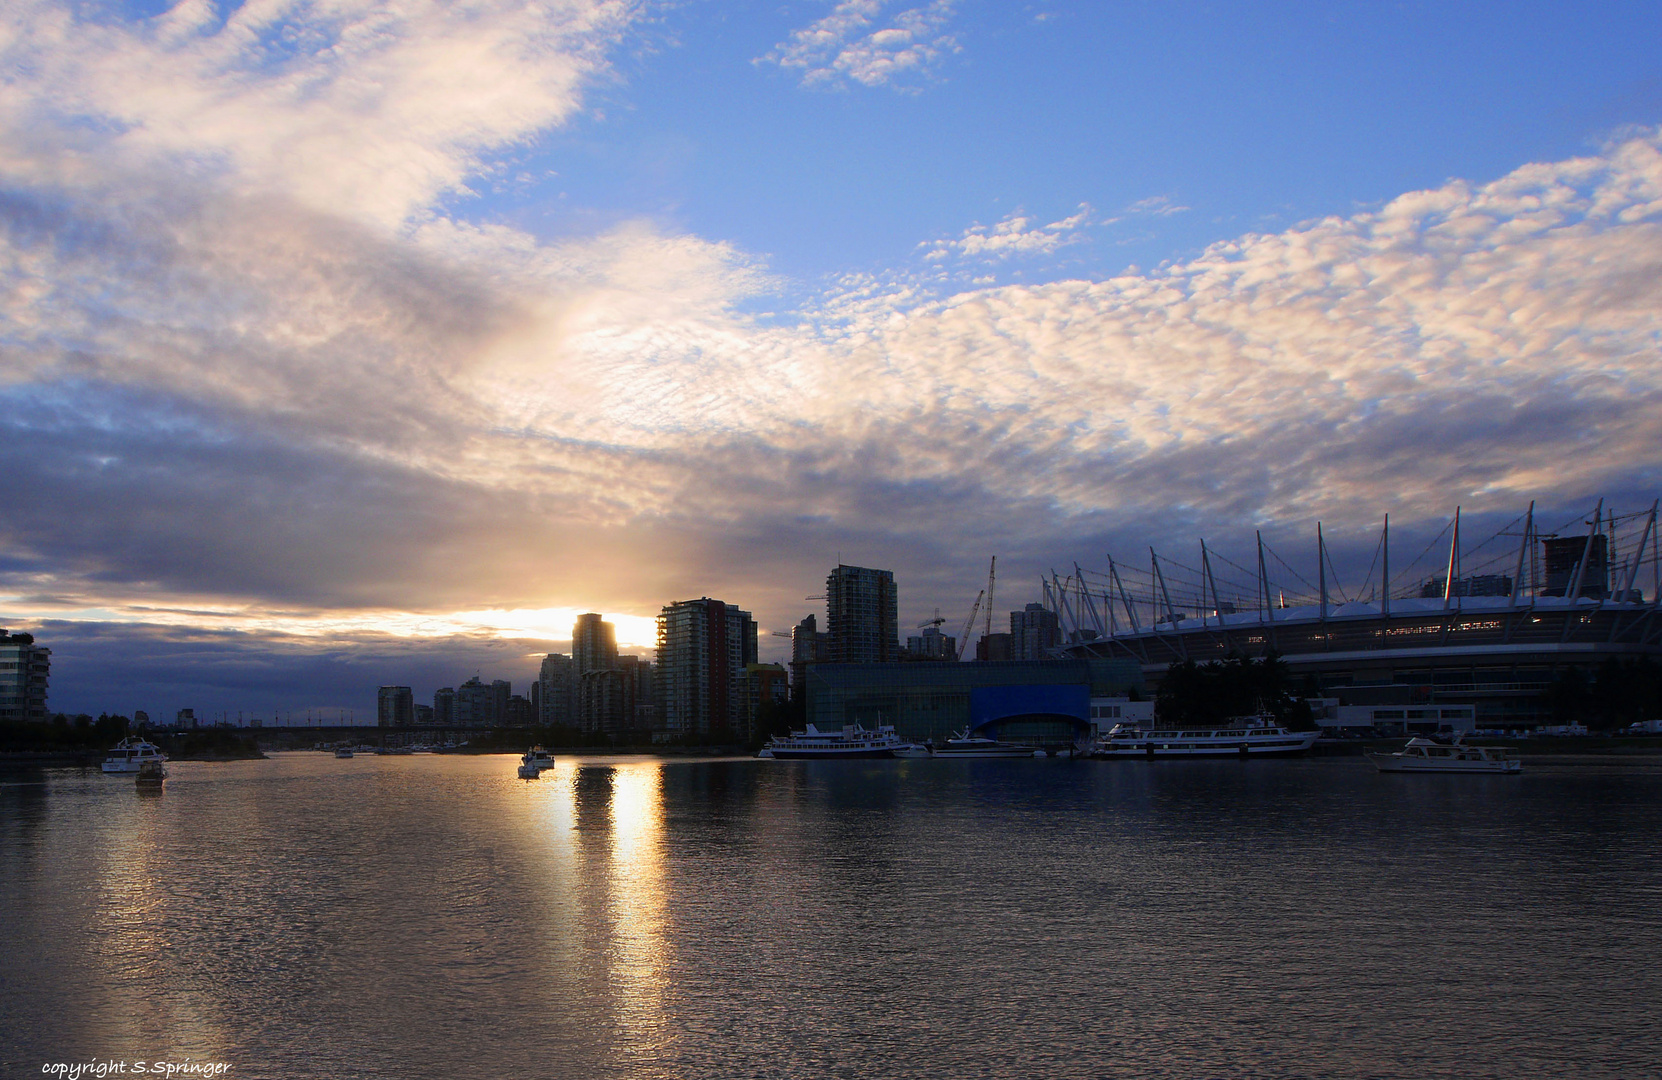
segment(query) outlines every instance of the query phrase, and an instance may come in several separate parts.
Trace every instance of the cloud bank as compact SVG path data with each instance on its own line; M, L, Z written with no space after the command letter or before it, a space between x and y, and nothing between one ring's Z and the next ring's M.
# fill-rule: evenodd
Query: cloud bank
M1104 547L1279 526L1439 519L1453 504L1510 515L1531 497L1573 506L1593 494L1650 502L1662 440L1662 134L1636 132L1584 158L1528 165L1485 185L1456 180L1361 213L1238 238L1153 272L1033 286L918 288L901 274L852 281L808 307L757 317L778 286L758 259L727 244L643 223L552 242L441 209L496 153L572 116L634 14L626 4L548 5L245 5L229 15L192 3L143 23L100 22L39 2L8 11L0 137L0 436L12 451L0 479L0 623L179 624L195 611L220 634L405 634L424 619L529 639L514 612L582 608L649 616L665 601L706 594L752 607L769 630L795 621L836 559L895 568L907 609L963 608L992 551L1018 581L1047 566L1099 562ZM958 260L1045 257L1087 224L1082 216L1042 225L1019 215L924 250ZM848 4L833 47L867 33L863 6Z

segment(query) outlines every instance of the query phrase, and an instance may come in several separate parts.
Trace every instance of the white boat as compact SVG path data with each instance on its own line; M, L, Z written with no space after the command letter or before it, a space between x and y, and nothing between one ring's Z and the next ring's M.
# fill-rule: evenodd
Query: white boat
M539 769L551 769L555 768L555 762L551 754L539 745L531 748L523 758L524 763L534 766Z
M811 722L804 730L773 738L757 756L778 759L893 758L899 750L913 745L898 738L892 725L881 725L874 732L857 725L845 725L839 732L822 732Z
M971 737L967 727L955 737L948 739L943 745L930 748L934 757L955 758L1028 758L1045 756L1044 752L1031 746L1000 742L994 739L980 736Z
M158 746L142 739L126 737L109 751L108 755L102 764L102 772L112 774L138 773L144 764L150 762L163 763L168 759Z
M354 757L353 749L346 747L340 747L335 749L334 756L341 759L349 759Z
M928 745L915 743L906 743L895 748L893 756L899 758L927 758L932 756Z
M517 767L517 774L520 779L534 780L539 778L541 770L533 765L522 763Z
M1118 724L1098 740L1090 754L1094 757L1250 757L1295 754L1310 750L1321 731L1298 732L1289 731L1267 716L1236 718L1227 722L1232 726L1219 728L1183 729L1146 728L1136 724Z
M1521 762L1502 748L1464 745L1457 737L1453 743L1439 743L1426 738L1416 737L1410 739L1402 751L1391 753L1368 752L1368 756L1380 772L1481 773L1515 774L1521 772Z

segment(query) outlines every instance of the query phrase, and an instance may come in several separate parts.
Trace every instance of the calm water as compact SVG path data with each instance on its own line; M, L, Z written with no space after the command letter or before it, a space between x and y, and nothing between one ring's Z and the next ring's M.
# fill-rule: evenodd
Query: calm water
M799 762L566 759L535 783L514 779L515 758L285 755L257 763L173 763L165 795L138 796L133 782L71 769L0 775L0 1060L7 1076L39 1076L44 1063L100 1060L228 1062L231 1077L460 1077L1630 1077L1656 1075L1655 1011L1662 998L1662 768L1538 766L1521 777L1385 777L1357 758L1254 762Z

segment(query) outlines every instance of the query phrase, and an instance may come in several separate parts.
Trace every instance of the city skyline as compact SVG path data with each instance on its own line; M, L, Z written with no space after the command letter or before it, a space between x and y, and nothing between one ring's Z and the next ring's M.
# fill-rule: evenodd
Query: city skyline
M837 563L893 570L903 631L941 611L948 635L962 627L990 556L999 557L999 616L1040 599L1039 575L1201 535L1243 558L1256 529L1277 545L1309 545L1321 520L1337 570L1361 578L1383 513L1406 548L1434 537L1458 504L1475 531L1508 521L1537 497L1544 517L1584 514L1600 494L1631 512L1655 498L1661 405L1662 105L1652 50L1662 17L1651 5L1609 4L1594 21L1563 4L1332 12L1316 6L1112 8L1081 3L590 4L374 5L71 5L31 0L1 14L0 179L0 421L12 464L0 480L0 626L34 632L52 649L54 708L373 709L373 688L424 669L449 686L478 671L526 683L583 611L604 613L623 647L646 652L660 606L692 596L722 596L754 613L768 661Z

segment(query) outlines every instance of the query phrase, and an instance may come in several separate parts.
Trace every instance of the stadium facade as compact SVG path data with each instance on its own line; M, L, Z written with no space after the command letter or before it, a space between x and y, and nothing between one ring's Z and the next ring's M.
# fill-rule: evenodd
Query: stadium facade
M1658 607L1657 504L1636 513L1607 513L1602 499L1590 515L1580 514L1557 532L1542 532L1533 507L1477 546L1462 542L1458 509L1440 539L1447 539L1446 561L1424 578L1415 564L1393 577L1388 518L1360 597L1340 590L1318 525L1315 573L1299 574L1257 538L1257 570L1228 561L1201 542L1199 566L1186 566L1155 554L1136 570L1110 559L1106 573L1082 570L1046 581L1047 605L1058 612L1067 642L1058 654L1135 662L1154 689L1171 665L1278 653L1290 667L1297 686L1312 680L1322 695L1350 706L1472 707L1477 728L1525 728L1550 722L1549 687L1570 667L1592 674L1607 661L1662 657L1662 610ZM1649 599L1638 586L1644 569L1652 582Z

